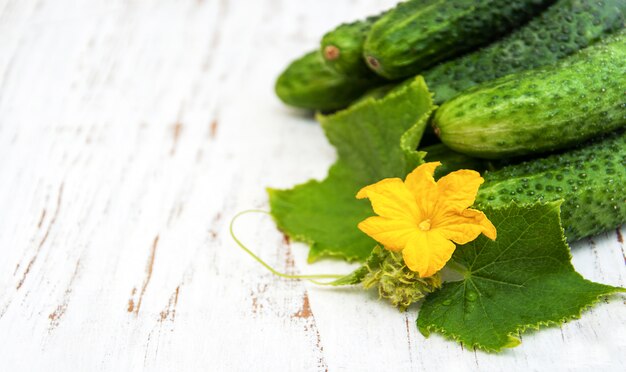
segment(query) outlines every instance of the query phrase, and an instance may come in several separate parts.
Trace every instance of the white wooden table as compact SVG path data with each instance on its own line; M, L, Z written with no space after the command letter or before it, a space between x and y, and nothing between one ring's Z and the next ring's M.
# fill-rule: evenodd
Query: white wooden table
M138 1L1 0L0 5L0 303L0 371L240 370L245 371L372 371L389 370L450 371L495 370L551 371L626 370L626 310L624 295L586 312L581 320L523 336L523 345L496 356L465 349L436 335L426 340L415 328L417 308L401 313L367 292L356 289L330 289L274 277L236 248L228 234L228 223L237 210L268 207L265 186L287 188L313 177L322 178L336 156L313 119L282 105L273 94L274 79L289 60L316 46L321 34L340 22L371 14L393 5L396 0L272 0ZM348 272L355 266L333 261L307 266L305 246L285 241L267 216L247 216L237 227L240 237L277 268L295 273ZM613 285L626 286L625 248L617 230L574 245L574 265L586 278Z

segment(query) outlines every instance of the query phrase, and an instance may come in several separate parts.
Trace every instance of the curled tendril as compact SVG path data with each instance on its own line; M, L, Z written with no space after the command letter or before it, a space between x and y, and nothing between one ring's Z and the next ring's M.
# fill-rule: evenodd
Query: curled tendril
M345 275L327 274L305 275L295 275L279 272L268 264L244 245L234 232L234 224L243 215L255 213L270 215L270 213L264 210L250 209L237 213L231 220L229 229L231 236L237 245L255 260L273 274L280 277L288 279L303 279L319 285L330 285L332 282L327 283L318 281L317 279L338 279L343 277Z

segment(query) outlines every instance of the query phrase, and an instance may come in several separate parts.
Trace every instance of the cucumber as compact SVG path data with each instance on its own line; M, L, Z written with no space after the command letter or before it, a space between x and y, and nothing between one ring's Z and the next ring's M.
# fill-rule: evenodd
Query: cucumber
M567 240L574 241L615 228L626 222L626 132L621 131L572 151L505 167L495 172L487 171L484 175L485 182L480 188L476 201L477 207L490 206L495 207L507 205L512 201L521 204L556 201L560 199L565 200L561 206L561 218Z
M320 52L316 50L307 54L291 63L288 67L278 78L275 87L276 95L286 104L296 107L314 110L329 111L340 109L346 107L353 101L361 96L367 89L380 84L380 80L375 77L366 78L362 77L349 76L339 73L327 66Z
M553 0L410 0L389 11L373 24L364 44L364 54L367 64L378 74L390 80L414 75L435 64L459 55L480 46L485 45L524 23L554 2Z
M626 124L626 32L623 30L613 36L551 66L514 74L474 87L444 103L437 111L432 120L433 128L444 144L456 151L472 156L487 158L501 158L550 151L570 146L602 133L610 132Z
M374 22L380 18L380 16L367 17L367 19L341 25L324 35L321 41L321 52L328 65L336 71L340 73L352 76L371 76L375 73L370 70L363 58L363 46L366 36Z
M424 72L423 76L431 90L435 95L435 103L440 104L472 86L516 72L553 64L562 59L596 42L607 35L623 28L626 11L626 0L560 0L538 16L506 37L484 48L454 60L443 63Z

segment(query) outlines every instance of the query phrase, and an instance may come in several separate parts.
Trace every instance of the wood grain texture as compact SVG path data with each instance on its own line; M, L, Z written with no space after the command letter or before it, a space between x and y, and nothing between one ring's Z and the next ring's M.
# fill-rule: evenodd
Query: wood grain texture
M415 328L416 308L404 314L377 300L375 294L355 289L331 289L275 278L237 249L227 233L231 216L246 208L268 208L265 187L288 187L312 177L321 178L336 156L313 119L283 106L273 95L273 80L289 60L316 46L318 38L337 23L380 11L396 1L267 0L135 1L4 0L0 2L0 250L0 369L7 371L215 370L306 371L452 370L457 371L524 370L579 371L600 368L606 371L626 370L626 309L624 296L586 312L583 318L560 327L523 335L523 345L497 356L469 350L436 336L425 340ZM349 272L352 266L333 261L307 266L305 246L287 241L265 216L246 216L237 226L238 235L273 265L289 272ZM586 278L613 285L626 286L625 228L573 245L574 265Z

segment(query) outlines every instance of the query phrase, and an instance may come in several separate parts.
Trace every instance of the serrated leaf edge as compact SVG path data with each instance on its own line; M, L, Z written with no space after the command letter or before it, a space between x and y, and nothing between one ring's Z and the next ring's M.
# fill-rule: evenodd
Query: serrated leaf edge
M468 344L463 342L460 335L448 332L443 328L433 325L429 325L421 328L418 323L419 319L415 321L419 331L425 337L429 337L432 332L436 332L445 338L476 349L491 353L501 352L503 349L515 347L521 344L520 335L529 329L538 330L544 327L548 327L561 325L569 321L581 318L583 312L597 304L602 298L608 296L621 292L626 292L626 288L608 286L611 291L599 295L589 303L582 306L576 314L564 317L556 321L552 320L542 321L536 323L519 325L514 331L507 334L507 338L512 342L499 348L491 348L478 343ZM584 281L595 283L588 280L583 278Z
M515 330L506 335L509 339L509 343L499 348L491 348L478 343L475 343L467 346L487 352L500 352L504 349L519 346L521 343L520 335L529 329L538 330L542 327L558 326L564 323L581 317L583 312L597 304L603 297L622 292L626 293L626 288L619 287L615 287L593 282L585 278L579 273L575 269L571 261L573 257L571 253L571 249L568 249L568 255L569 259L567 263L580 278L587 283L600 284L611 290L607 292L599 295L589 303L580 307L579 311L575 314L561 318L557 321L551 320L528 324L524 324L517 326ZM419 327L419 316L416 321L416 325L418 329L423 336L428 337L433 332L439 333L445 338L466 345L461 339L461 336L451 333L440 327L433 325L429 325L425 327ZM561 212L560 207L565 200L560 199L559 200L547 202L539 202L532 204L521 204L514 202L509 203L521 209L525 209L532 205L548 205L555 208L559 221L562 242L569 248L560 219ZM492 207L489 209L496 210L505 209L506 207L501 206L499 207Z
M429 90L423 77L420 75L411 79L409 84L415 81L419 85L423 86L425 91L429 94L430 105L431 109L420 116L420 118L400 136L400 147L405 154L414 153L423 160L426 153L422 151L417 150L418 143L414 144L413 148L407 143L409 134L413 130L425 121L427 122L437 108L433 100L434 94ZM285 230L276 217L270 211L270 215L280 231L292 240L306 244L310 248L309 255L307 259L307 263L313 263L323 258L342 258L349 262L361 262L364 260L360 256L356 255L352 256L340 253L326 252L321 255L312 255L310 254L315 244L314 240L302 234L292 234ZM395 90L380 98L369 97L347 108L326 116L317 111L315 118L324 126L325 121L331 118L340 118L365 105L380 105L387 100L395 97L401 94L403 90ZM270 201L270 206L273 193L280 191L294 190L300 187L308 186L309 184L323 182L318 180L310 180L289 189L284 190L272 188L266 188ZM335 166L336 162L329 169L324 179L330 175L330 169Z

